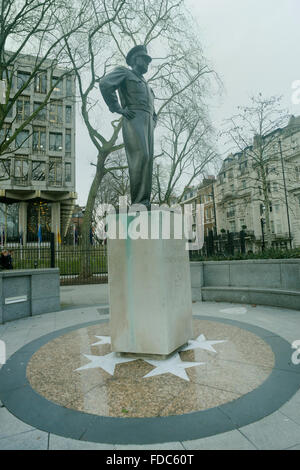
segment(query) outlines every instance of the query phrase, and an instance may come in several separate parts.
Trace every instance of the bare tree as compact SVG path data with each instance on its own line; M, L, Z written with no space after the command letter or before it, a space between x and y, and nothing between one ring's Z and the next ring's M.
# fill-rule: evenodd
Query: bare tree
M17 149L20 145L15 141L21 132L28 127L41 110L46 106L55 87L67 76L74 72L70 68L70 61L65 52L66 48L65 40L70 40L74 35L89 27L92 15L92 0L84 0L80 2L70 2L66 0L2 0L0 7L0 80L5 90L4 100L0 102L0 127L2 131L0 141L0 155L11 153L12 143ZM33 111L29 109L24 117L13 130L11 124L15 121L11 119L13 107L31 85L36 89L40 83L44 90L40 95L39 105ZM29 65L23 73L17 70L21 63L24 68L24 58L30 60ZM54 77L54 70L58 66L63 70L58 77ZM44 77L48 77L49 83L44 87L43 83Z
M166 204L170 205L175 196L179 204L184 194L185 187L189 187L202 176L207 169L208 165L218 157L218 155L212 143L213 129L204 106L197 102L197 92L196 87L191 87L191 92L182 94L179 99L175 99L172 103L167 106L161 114L161 124L164 130L164 134L161 140L161 151L162 157L158 158L155 174L154 173L157 191L157 198L160 204Z
M144 44L152 49L154 58L151 67L151 75L148 80L156 95L156 111L159 118L164 113L170 113L170 105L193 86L198 87L199 93L214 72L208 65L203 55L199 42L191 32L190 23L187 13L184 9L182 0L128 0L122 7L115 5L116 14L114 20L108 23L106 28L99 30L100 19L96 20L95 26L81 39L81 45L74 46L71 41L67 41L68 49L77 77L81 102L81 112L90 137L97 151L97 161L95 165L95 175L89 193L84 216L83 232L87 233L83 243L88 242L88 230L91 223L94 206L99 186L107 173L113 171L108 156L124 147L120 135L122 119L111 120L112 130L108 137L105 137L106 123L95 120L95 110L99 105L99 95L95 96L93 91L98 81L110 67L122 63L129 49L137 44ZM76 67L77 60L81 60L82 55L89 58L89 65L84 76ZM100 58L98 53L100 44L104 44L108 53ZM164 132L163 118L158 124L157 135ZM154 54L159 51L160 56Z
M234 148L240 155L240 169L244 172L247 179L247 189L251 191L248 196L243 200L242 206L253 203L253 201L260 201L261 216L265 222L265 232L266 246L270 248L272 234L270 216L272 209L271 184L276 184L278 188L277 199L280 198L284 199L285 179L282 171L281 152L279 140L282 136L282 130L287 125L288 114L280 106L281 97L273 96L269 98L263 97L260 92L258 95L251 98L251 106L239 107L239 112L227 121L227 128L225 132L230 138L230 142L234 144ZM284 163L289 174L292 175L292 165L286 160ZM288 154L290 149L285 148L285 152Z

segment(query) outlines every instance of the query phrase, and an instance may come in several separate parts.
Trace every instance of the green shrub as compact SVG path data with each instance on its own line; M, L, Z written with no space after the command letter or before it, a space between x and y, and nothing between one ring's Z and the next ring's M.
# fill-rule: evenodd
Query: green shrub
M289 250L267 249L262 252L256 253L247 253L245 254L237 253L233 255L219 254L214 255L209 257L203 256L197 253L191 253L190 258L191 261L215 261L236 260L259 259L290 259L294 258L296 259L300 259L300 247Z

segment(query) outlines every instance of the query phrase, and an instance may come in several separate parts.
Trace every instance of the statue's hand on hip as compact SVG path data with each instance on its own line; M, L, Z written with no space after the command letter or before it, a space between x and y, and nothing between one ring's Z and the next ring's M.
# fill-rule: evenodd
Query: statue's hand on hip
M123 108L122 110L122 108L117 112L122 115L126 118L129 119L129 120L134 118L136 113L132 110L126 109L128 108Z

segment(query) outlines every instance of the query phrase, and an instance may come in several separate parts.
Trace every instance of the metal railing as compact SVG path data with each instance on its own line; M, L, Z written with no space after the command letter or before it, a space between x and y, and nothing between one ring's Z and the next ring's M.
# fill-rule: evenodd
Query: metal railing
M25 245L16 244L12 244L6 248L11 251L13 269L28 269L51 268L57 267L60 271L60 281L61 285L94 284L101 283L106 283L108 274L107 263L107 251L105 245L90 245L86 248L76 245L72 246L66 245L62 245L54 246L53 237L50 243L44 243L32 242Z

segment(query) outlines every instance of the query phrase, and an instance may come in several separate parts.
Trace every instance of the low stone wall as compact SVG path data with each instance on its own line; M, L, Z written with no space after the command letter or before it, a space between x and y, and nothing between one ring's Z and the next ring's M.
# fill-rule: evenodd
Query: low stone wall
M60 310L60 289L59 268L53 268L51 269L10 270L6 271L0 271L0 323L4 323L8 321L49 312Z
M276 306L290 308L300 310L300 259L281 259L279 260L258 260L194 262L190 262L191 272L192 299L200 301L219 301Z

